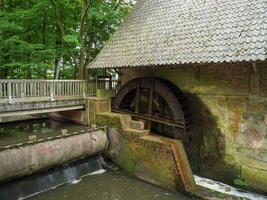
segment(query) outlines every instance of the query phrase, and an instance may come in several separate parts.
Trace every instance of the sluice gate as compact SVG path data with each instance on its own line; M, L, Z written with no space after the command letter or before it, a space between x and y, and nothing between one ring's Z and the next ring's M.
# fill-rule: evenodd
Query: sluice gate
M98 129L71 133L45 139L37 140L10 146L2 147L0 150L0 158L1 162L0 169L0 182L6 181L20 177L32 174L42 170L61 165L65 163L86 157L95 155L102 152L106 150L108 146L108 139L106 131L106 128L100 128Z

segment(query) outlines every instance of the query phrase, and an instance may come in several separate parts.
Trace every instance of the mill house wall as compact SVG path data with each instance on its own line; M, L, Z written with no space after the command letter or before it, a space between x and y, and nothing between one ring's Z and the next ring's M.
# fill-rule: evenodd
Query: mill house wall
M121 70L121 80L123 84L133 78L140 77L161 77L169 80L176 84L186 95L192 114L193 156L190 158L192 167L194 172L214 179L223 180L230 183L234 183L242 187L248 187L260 191L267 192L267 84L267 62L263 63L245 63L183 66L167 66L143 68L129 68Z

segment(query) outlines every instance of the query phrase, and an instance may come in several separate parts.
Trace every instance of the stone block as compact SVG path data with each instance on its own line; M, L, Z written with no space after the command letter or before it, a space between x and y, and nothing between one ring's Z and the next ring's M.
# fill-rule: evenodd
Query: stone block
M235 112L242 113L246 111L247 107L248 99L247 99L243 97L242 98L236 97L230 97L232 98L228 98L227 107L228 110Z
M121 122L122 116L128 116L126 115L107 113L102 113L97 115L97 124L102 125L104 124L111 128L109 139L112 138L107 155L114 162L124 169L129 174L137 177L142 180L169 190L184 192L193 192L195 188L195 184L190 166L182 142L178 140L169 139L158 135L148 135L148 130L143 130L123 129L122 120Z
M260 114L255 114L247 113L243 113L242 115L242 119L247 120L253 120L257 122L261 122L264 121L264 115Z
M133 129L140 130L144 130L145 128L145 123L141 121L137 121L131 120L130 123L130 128Z
M29 137L29 141L36 141L37 139L37 135L30 135Z
M88 115L88 120L89 118L88 124L96 124L96 115L103 112L110 112L111 110L111 99L109 98L105 98L91 97L87 99L86 100L86 112Z
M267 182L267 170L258 169L253 167L243 166L242 167L242 177L248 185L248 186L253 188L259 191L264 192L266 193L267 191L267 186L266 188Z
M259 114L263 113L265 110L265 105L263 103L259 102L255 102L257 101L253 102L249 102L247 106L247 111L248 113Z
M217 105L220 106L224 107L226 105L227 101L227 97L225 96L218 96L217 99Z
M114 90L98 89L97 89L96 93L96 97L103 98L111 97L115 97L116 93L116 91Z
M234 157L235 161L241 165L244 165L248 167L254 167L259 169L266 170L267 172L267 162L266 162L262 160L252 159L254 158L248 157L251 155L249 155L244 152L242 153L243 152L239 153L238 153L234 155Z

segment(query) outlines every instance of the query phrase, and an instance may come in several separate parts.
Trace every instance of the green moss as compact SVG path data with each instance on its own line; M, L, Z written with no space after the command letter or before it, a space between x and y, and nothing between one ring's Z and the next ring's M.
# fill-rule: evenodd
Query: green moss
M264 170L251 167L245 166L243 166L242 169L242 177L246 182L249 188L252 188L257 191L261 192L265 192L266 194L267 190L266 186L267 184L267 170Z
M97 89L96 93L96 97L104 98L107 97L114 97L116 94L115 90L111 90L101 89Z
M97 126L106 126L111 127L116 129L116 136L119 143L120 148L117 149L113 148L113 153L109 155L114 162L120 166L130 175L136 176L142 179L167 189L176 190L177 186L177 182L182 182L178 177L176 166L172 153L170 146L159 139L152 137L145 139L142 132L135 131L123 130L122 123L124 120L121 121L123 115L114 113L102 113L97 115ZM179 183L180 190L184 190L182 185L183 184Z
M241 179L234 179L233 181L235 185L242 187L247 187L248 185L248 183Z
M96 116L96 124L99 126L106 126L110 127L115 128L120 132L123 132L123 129L121 123L120 117L121 115L119 114L108 112L104 113L101 113Z
M134 159L133 153L130 148L128 148L125 144L123 150L120 154L119 154L117 159L120 164L127 173L133 176L137 174L136 173L138 170L138 166L136 160L137 159Z

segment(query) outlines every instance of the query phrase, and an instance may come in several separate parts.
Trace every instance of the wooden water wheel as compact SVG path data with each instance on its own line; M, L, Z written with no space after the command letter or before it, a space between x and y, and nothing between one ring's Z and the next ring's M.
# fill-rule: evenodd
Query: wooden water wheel
M122 87L116 96L113 102L113 111L131 115L134 119L146 121L147 127L150 129L151 133L158 134L170 138L182 140L188 152L189 151L191 142L190 127L190 113L185 96L178 87L169 81L161 78L138 78L130 81Z

